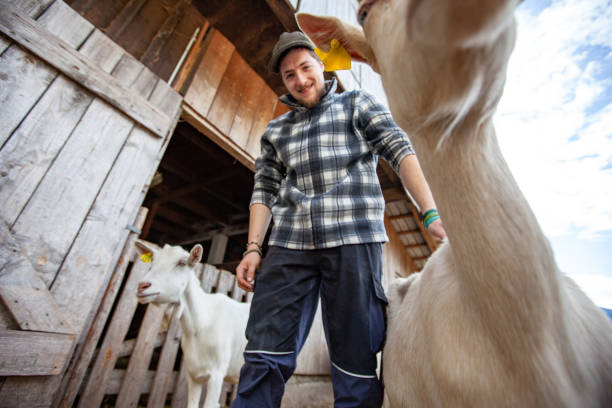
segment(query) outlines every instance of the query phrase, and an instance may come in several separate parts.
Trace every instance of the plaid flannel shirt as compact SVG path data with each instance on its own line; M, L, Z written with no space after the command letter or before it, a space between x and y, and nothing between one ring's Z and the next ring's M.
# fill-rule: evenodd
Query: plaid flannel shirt
M335 78L326 83L327 91L318 105L310 109L300 106L290 94L281 97L281 101L294 110L270 121L261 139L261 154L255 164L255 184L250 204L261 203L271 208L273 223L269 244L298 250L317 249L352 244L389 241L384 226L384 202L376 171L378 155L387 160L397 172L404 155L415 154L407 135L396 125L387 109L364 91L358 90L335 94L337 84Z

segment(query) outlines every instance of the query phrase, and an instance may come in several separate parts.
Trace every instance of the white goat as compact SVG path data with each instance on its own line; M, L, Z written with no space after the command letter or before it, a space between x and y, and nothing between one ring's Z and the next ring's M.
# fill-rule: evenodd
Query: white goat
M321 49L329 49L330 39L337 38L355 60L367 62L381 74L395 120L409 133L444 222L449 239L432 255L422 272L391 286L387 341L383 356L386 406L419 406L462 407L612 407L612 324L600 309L569 279L558 270L548 242L505 163L496 140L492 116L502 94L507 63L515 42L514 10L519 0L362 0L358 16L364 30L342 23L339 19L297 14L299 25Z
M141 253L152 253L150 269L140 281L137 294L140 303L175 304L178 308L176 315L180 320L183 333L181 340L181 345L187 370L188 394L188 408L198 408L203 385L207 384L204 408L218 407L224 379L235 384L238 380L240 369L244 362L242 353L246 345L245 331L249 313L250 304L237 302L224 294L209 294L204 292L193 270L194 266L201 260L203 248L197 243L188 254L182 247L166 245L159 251L137 240L136 245Z

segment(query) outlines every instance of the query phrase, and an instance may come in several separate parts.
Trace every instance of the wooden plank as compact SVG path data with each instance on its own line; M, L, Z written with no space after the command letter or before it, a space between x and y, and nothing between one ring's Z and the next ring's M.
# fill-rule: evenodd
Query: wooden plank
M137 305L137 299L135 295L138 283L143 274L148 268L147 264L137 261L133 266L114 312L112 319L93 365L91 372L81 395L78 408L96 407L100 406L103 398L106 387L111 377L112 372L116 363L118 353L121 348L121 344L126 334L129 327Z
M177 74L187 57L189 53L194 46L202 28L206 21L198 9L190 1L186 1L186 8L178 22L174 31L169 35L167 40L159 52L162 57L157 59L150 67L158 76L170 84Z
M91 94L67 78L61 76L55 79L0 151L0 170L5 176L0 179L0 216L12 226L51 164L83 116L93 99ZM113 46L101 32L95 31L82 48L81 52L106 71L110 72L121 59L121 50ZM119 74L124 70L118 69Z
M0 9L0 30L66 75L82 85L112 105L117 107L139 123L159 136L163 137L167 136L167 129L171 127L171 119L168 115L149 103L143 97L121 85L116 79L106 73L80 54L59 38L42 27L36 22L13 9L13 7Z
M2 125L0 129L0 147L4 144L28 112L58 75L57 71L19 46L11 46L0 57L0 112L2 112ZM71 46L75 47L81 44L93 30L93 26L82 18L61 1L56 1L39 19L38 24L46 29ZM65 21L71 21L71 24L66 24Z
M158 1L146 1L134 17L120 34L121 35L112 37L116 43L136 58L140 60L151 41L159 30L177 0L168 0Z
M19 326L23 330L41 331L67 333L72 333L73 329L63 316L56 303L28 260L23 256L22 239L8 229L5 223L0 222L0 295L5 305Z
M33 332L6 330L8 331L0 331L0 376L24 376L57 375L60 371L64 361L69 355L75 336L70 334L64 334Z
M118 293L128 265L136 252L134 244L138 234L134 232L130 232L125 244L118 262L115 266L114 271L97 311L93 322L90 326L86 336L81 345L77 349L74 354L77 358L73 362L66 372L61 389L62 398L59 405L64 407L73 406L73 404L85 375L87 369L93 356L100 337ZM147 212L147 208L141 207L133 224L136 229L142 228ZM123 356L123 348L119 353L118 357Z
M217 287L216 293L221 293L229 296L234 286L235 280L235 276L229 272L224 270L220 270L219 279Z
M104 29L105 33L111 38L115 39L120 36L125 29L132 21L146 2L146 0L129 0L124 6L120 13L116 15L107 28Z
M174 81L171 85L177 92L181 92L189 77L193 74L193 70L197 62L203 48L203 40L208 31L210 24L208 20L204 20L194 44L187 55L184 63Z
M261 93L258 100L257 105L259 108L258 113L251 129L245 150L255 160L260 154L260 141L262 134L263 134L268 123L272 119L277 103L278 97L270 88L266 86Z
M161 353L154 379L150 390L147 404L147 408L165 407L166 395L173 385L171 382L174 372L173 370L182 334L180 320L173 314L163 347Z
M110 395L117 395L124 380L126 370L120 369L115 369L112 373L109 381L105 390L105 394ZM149 369L143 376L142 393L147 393L151 389L153 381L155 376L155 372ZM175 388L178 375L178 372L171 372L168 377L168 381L170 388ZM182 405L181 408L183 408L187 405Z
M116 406L121 407L136 407L142 390L144 375L147 371L153 351L153 341L160 328L166 305L160 306L149 304L145 313L138 335L134 352L130 358L127 370L122 383L116 402Z
M239 146L245 150L251 129L257 115L259 108L256 103L263 88L267 86L261 77L259 77L255 71L249 68L248 72L243 80L244 84L242 92L242 97L234 118L231 129L228 133L230 138Z
M118 358L128 357L134 352L136 344L136 338L126 340L121 344L121 348L118 354ZM163 331L158 333L153 343L153 348L155 348L163 346L166 339L167 331Z
M206 117L212 104L213 100L235 48L223 35L216 30L212 30L212 38L198 67L194 77L185 95L185 101L196 111L201 115Z
M210 293L214 290L212 289L217 287L217 283L219 279L219 275L220 271L215 266L209 264L205 264L204 267L202 276L201 280L202 284L201 283L202 287L206 293Z
M143 128L133 128L127 140L114 160L112 166L91 207L83 208L83 212L89 210L75 238L53 283L51 290L60 306L71 319L73 324L77 329L81 329L90 313L92 317L96 310L91 310L92 300L96 298L110 278L116 259L129 233L126 227L134 218L134 214L140 204L141 191L151 175L162 140L151 135ZM147 75L139 75L139 81L149 94L158 80L146 70ZM129 57L131 63L140 65L137 61ZM95 182L97 176L92 174L91 183ZM75 213L78 208L73 203L73 208ZM99 240L102 235L105 239Z
M187 406L187 391L186 366L184 358L181 360L180 367L178 377L173 388L171 403L171 408L183 408Z
M219 264L223 263L227 247L228 240L228 236L222 233L217 233L213 236L210 249L207 257L206 264Z
M184 0L178 0L177 4L172 9L146 49L140 60L145 66L150 67L162 57L161 51L171 35L175 30L179 21L185 12L187 5Z
M42 331L54 333L74 333L74 330L61 312L54 299L49 292L45 284L38 276L26 259L20 256L12 256L14 257L0 268L0 296L14 319L22 330Z
M236 113L240 103L245 82L251 69L238 53L234 51L217 91L210 109L207 115L208 120L219 129L219 131L228 136Z
M28 258L37 266L37 270L47 285L51 284L64 258L117 156L134 125L132 121L101 100L95 99L76 128L14 224L13 231L29 239L24 245ZM125 67L133 80L141 73L140 67L136 65ZM63 226L58 230L57 225Z
M238 302L243 302L246 292L238 286L238 282L235 278L234 281L234 286L231 292L231 297L235 300L240 301Z
M52 0L3 0L2 4L10 4L14 7L33 19L38 19L42 13L48 10L49 6L55 3L63 3L63 2ZM0 56L12 43L10 40L0 35Z

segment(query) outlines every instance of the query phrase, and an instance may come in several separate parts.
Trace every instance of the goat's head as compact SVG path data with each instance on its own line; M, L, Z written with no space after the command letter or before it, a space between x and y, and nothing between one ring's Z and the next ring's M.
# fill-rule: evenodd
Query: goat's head
M154 303L158 304L173 303L179 303L181 296L193 275L193 269L202 258L203 249L200 244L195 245L189 253L182 248L178 246L165 245L162 249L155 249L144 243L136 240L136 247L142 254L151 253L151 266L139 283L138 286L137 296L140 303Z
M487 5L493 1L473 2L465 6L463 2L429 2L418 0L362 0L357 16L362 28L348 24L334 17L317 16L305 13L297 13L296 18L300 27L318 47L324 50L329 49L331 40L335 38L343 45L353 60L365 62L380 74L395 120L409 133L420 130L436 121L446 122L456 117L463 118L476 104L477 116L492 112L503 88L503 71L514 42L514 30L505 30L513 23L512 10L517 1L497 2L503 6Z

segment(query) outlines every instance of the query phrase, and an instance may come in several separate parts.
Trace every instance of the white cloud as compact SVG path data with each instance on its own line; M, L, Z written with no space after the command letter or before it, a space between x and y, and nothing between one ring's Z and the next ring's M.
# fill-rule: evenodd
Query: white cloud
M590 274L578 274L571 277L591 299L597 305L608 309L612 309L612 277L596 274L588 275Z
M578 230L581 238L593 238L612 231L612 169L602 170L612 162L612 95L609 95L611 79L605 77L606 69L612 66L610 60L612 53L612 8L609 1L582 1L578 0L556 1L535 16L528 1L517 11L518 29L517 44L510 62L504 95L499 105L495 123L503 152L518 182L536 214L546 234L550 236L560 236ZM599 51L597 57L591 55L593 50ZM597 112L591 112L595 103L598 108Z

